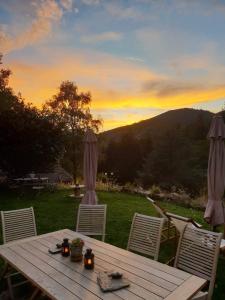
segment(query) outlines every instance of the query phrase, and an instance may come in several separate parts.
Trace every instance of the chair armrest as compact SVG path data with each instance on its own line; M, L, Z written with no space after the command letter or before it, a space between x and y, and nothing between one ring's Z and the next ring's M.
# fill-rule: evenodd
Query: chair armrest
M169 218L173 218L186 222L191 222L194 221L190 218L185 217L178 215L172 213L166 212L166 214L168 217Z

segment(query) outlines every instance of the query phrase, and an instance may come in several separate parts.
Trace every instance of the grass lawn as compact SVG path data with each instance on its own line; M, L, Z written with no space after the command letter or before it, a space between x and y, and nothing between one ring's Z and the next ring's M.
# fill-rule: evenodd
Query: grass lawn
M74 230L76 222L76 214L79 203L80 202L69 197L70 191L65 189L63 190L59 190L52 193L48 192L44 192L37 196L31 193L28 193L23 196L20 196L14 192L0 192L0 210L7 210L23 208L33 206L35 212L38 235L44 233L66 228ZM151 215L156 215L156 212L149 202L144 198L140 196L113 192L98 192L99 202L107 204L107 211L106 242L122 248L126 248L132 218L135 212ZM165 207L168 211L182 215L192 217L198 222L203 224L205 228L209 229L207 225L203 220L203 212L201 211L183 207L169 203L161 203L161 206ZM213 299L218 300L225 299L225 258L221 257L219 261L214 295ZM161 246L160 257L160 261L163 262L167 261L170 256L174 251L172 244L164 244ZM2 238L0 234L0 239L2 244Z

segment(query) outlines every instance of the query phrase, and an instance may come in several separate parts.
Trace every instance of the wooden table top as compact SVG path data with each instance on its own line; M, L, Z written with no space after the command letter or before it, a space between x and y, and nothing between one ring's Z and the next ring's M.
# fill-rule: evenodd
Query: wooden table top
M103 242L77 233L67 229L21 240L0 246L0 256L7 262L21 273L30 281L52 299L63 300L67 300L86 299L84 300L103 299L112 300L117 299L142 300L140 299L159 300L163 299L172 300L182 300L190 299L205 285L206 280L158 262L119 248ZM86 270L83 266L83 262L77 263L70 261L70 257L64 257L60 254L53 255L48 253L48 249L55 246L56 243L62 242L63 238L73 239L80 236L85 242L85 247L92 248L95 255L95 266L94 270ZM97 278L98 272L104 270L121 272L130 280L130 287L109 293L103 293L97 283Z

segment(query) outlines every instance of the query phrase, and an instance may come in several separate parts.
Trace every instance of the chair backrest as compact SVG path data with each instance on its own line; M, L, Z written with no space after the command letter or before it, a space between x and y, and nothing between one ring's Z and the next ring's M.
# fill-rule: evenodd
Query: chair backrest
M151 256L156 260L158 260L160 245L161 236L164 220L163 218L159 218L135 213L132 223L128 242L127 249Z
M151 202L151 203L155 209L158 213L160 217L165 219L168 220L168 217L166 216L166 212L157 204L156 203L154 200L147 196L146 199Z
M105 237L106 214L107 206L108 205L88 205L80 204L79 207L78 211L77 222L76 231L81 233L85 235L101 235L102 237L102 241L104 241Z
M186 225L193 228L200 228L201 225L196 222L191 218L187 217L185 217L178 215L172 213L166 212L166 215L175 226L179 233L182 233Z
M218 233L204 230L202 229L191 227L186 225L180 237L174 266L185 271L203 278L210 282L208 294L208 299L211 299L213 292L214 285L219 254L220 243L222 237L222 233Z
M35 219L33 208L34 207L30 207L30 208L21 209L8 211L1 211L2 230L3 232L3 243L7 243L13 241L29 237L35 236L37 235Z

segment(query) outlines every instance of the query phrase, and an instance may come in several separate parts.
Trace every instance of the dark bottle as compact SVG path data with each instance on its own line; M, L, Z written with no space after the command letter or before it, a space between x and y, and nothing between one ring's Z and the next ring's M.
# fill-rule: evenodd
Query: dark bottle
M85 254L84 257L84 267L87 269L93 269L94 267L94 254L92 253L92 249L88 248L90 249L87 249Z

